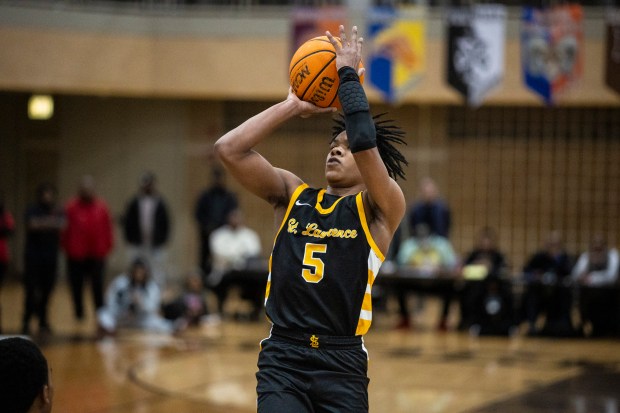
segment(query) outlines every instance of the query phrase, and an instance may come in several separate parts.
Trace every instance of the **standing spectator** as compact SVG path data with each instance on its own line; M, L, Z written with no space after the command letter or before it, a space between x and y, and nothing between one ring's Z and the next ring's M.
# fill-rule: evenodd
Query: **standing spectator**
M242 270L246 268L249 259L260 257L261 251L261 246L258 234L244 224L243 215L240 209L235 209L228 213L226 224L213 231L210 238L210 247L212 255L212 272L209 278L210 284L218 298L218 311L221 317L228 292L232 280L226 277L228 272L234 270ZM262 296L262 291L251 291L249 284L244 291L246 297L253 297ZM255 300L255 316L262 306L262 299Z
M208 277L211 272L212 266L212 261L209 238L212 232L226 223L227 216L230 212L238 207L238 203L236 195L227 188L225 180L225 173L223 169L215 166L212 170L212 183L200 196L197 202L195 210L195 217L198 222L200 234L201 249L200 256L200 267L205 277Z
M611 288L616 282L618 278L619 260L618 250L608 246L606 237L601 233L595 233L591 239L588 251L581 254L572 272L571 278L580 286L579 293L579 308L583 330L588 322L591 326L590 335L595 337L607 335L613 332L615 320L614 312L617 305L615 291Z
M99 336L115 335L119 328L137 329L162 333L172 333L174 329L174 324L160 316L161 296L159 288L150 276L147 261L137 258L131 265L128 273L117 276L111 283L106 292L106 301L105 306L99 309L97 313Z
M7 413L48 413L52 410L54 391L51 380L51 370L45 357L37 345L28 339L17 337L11 337L0 340L0 408Z
M414 204L410 210L408 216L410 234L413 234L417 225L424 222L428 227L431 234L439 235L445 238L449 238L451 223L451 213L448 205L440 196L439 190L434 180L429 177L425 177L420 182L420 198Z
M8 239L13 233L15 225L14 219L12 215L5 207L3 195L0 193L0 288L1 288L8 266L10 255L9 257ZM0 308L0 332L2 331L1 322L2 317L1 306Z
M558 231L553 231L549 235L543 248L530 257L523 269L523 280L525 284L525 289L522 299L521 309L522 317L528 322L528 335L535 335L542 334L549 335L572 335L571 309L572 305L571 291L568 287L567 283L570 279L572 264L571 260L564 247L561 235ZM538 329L536 324L541 314L545 314L545 324L542 330Z
M140 182L140 192L128 203L124 217L124 236L126 241L130 246L129 250L130 262L134 261L138 256L146 260L151 270L153 278L160 288L164 288L166 275L165 269L166 257L165 245L169 239L170 227L170 221L167 207L165 201L156 190L156 177L152 172L147 172L142 175Z
M22 327L22 334L30 335L30 319L35 313L38 318L40 332L51 333L47 312L48 302L56 282L57 276L58 256L60 240L60 233L65 223L64 214L56 205L57 190L51 183L42 183L37 190L37 202L28 208L25 216L26 232L24 274L25 297Z
M113 245L112 225L109 210L104 200L96 196L94 179L89 174L81 178L77 195L68 202L65 209L66 220L66 226L62 234L61 241L67 257L68 276L71 288L75 316L79 321L84 319L83 294L84 279L90 277L95 310L103 306L103 288L105 261Z

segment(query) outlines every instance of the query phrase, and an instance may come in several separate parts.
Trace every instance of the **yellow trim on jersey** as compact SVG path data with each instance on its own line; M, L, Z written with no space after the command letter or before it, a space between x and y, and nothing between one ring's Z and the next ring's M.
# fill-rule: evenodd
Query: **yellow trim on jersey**
M326 209L322 208L321 203L326 192L326 190L325 189L321 189L318 194L316 203L315 208L318 212L324 215L332 212L336 206L344 197L340 197L339 199L335 201L333 205Z
M361 223L368 242L371 247L376 254L379 259L383 262L385 259L385 257L375 242L371 234L368 224L364 209L363 201L362 196L363 192L361 192L356 195L356 202Z
M369 269L368 272L368 276L367 287L364 296L359 317L355 335L363 335L367 333L369 329L372 322L372 298L371 291L375 278L373 271Z
M294 204L302 191L308 187L308 184L303 183L296 188L292 195L290 200L286 211L280 226L274 238L274 247L278 236L285 224L291 211ZM269 263L268 268L269 272L268 279L265 291L265 306L270 295L271 282L272 260L272 254L270 254L269 259Z
M282 221L280 226L274 238L274 246L280 232L284 226L292 209L293 206L300 194L304 189L308 188L308 184L303 183L296 188L291 197L285 214Z

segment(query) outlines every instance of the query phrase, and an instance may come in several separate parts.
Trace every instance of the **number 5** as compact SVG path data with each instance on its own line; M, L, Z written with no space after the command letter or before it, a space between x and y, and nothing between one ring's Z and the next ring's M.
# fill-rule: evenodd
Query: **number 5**
M305 246L303 265L306 266L312 267L312 269L304 268L302 271L302 276L308 283L317 283L322 280L324 273L324 263L321 258L315 257L315 254L326 253L327 248L327 244L319 244L307 243Z

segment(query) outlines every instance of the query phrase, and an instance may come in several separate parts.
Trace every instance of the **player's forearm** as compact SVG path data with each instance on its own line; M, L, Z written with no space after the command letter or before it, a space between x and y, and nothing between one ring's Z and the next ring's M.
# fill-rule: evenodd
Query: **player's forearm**
M234 161L242 158L252 151L252 149L268 137L280 126L288 120L298 115L298 110L295 104L288 99L271 107L247 120L221 137L215 144L215 149L218 156L224 161Z

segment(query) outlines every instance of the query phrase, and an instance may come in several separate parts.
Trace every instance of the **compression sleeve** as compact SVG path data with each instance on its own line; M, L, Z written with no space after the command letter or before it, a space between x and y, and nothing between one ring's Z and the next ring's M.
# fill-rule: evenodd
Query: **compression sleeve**
M376 147L376 133L374 123L370 114L369 104L358 75L352 67L348 66L344 66L338 70L340 85L338 91L338 96L344 113L345 125L350 148L352 153L354 153Z

